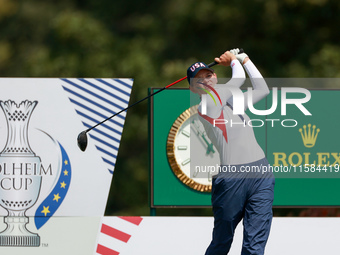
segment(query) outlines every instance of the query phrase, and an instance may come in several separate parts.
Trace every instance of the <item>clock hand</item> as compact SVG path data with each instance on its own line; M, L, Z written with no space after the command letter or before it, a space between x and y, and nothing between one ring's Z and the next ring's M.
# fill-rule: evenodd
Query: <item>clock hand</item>
M209 143L204 132L201 131L200 128L195 121L194 119L192 122L193 123L198 135L200 135L205 143L206 143L207 147L207 151L206 154L209 154L210 152L215 153L215 151L213 147L213 143Z
M205 153L209 154L210 152L215 153L214 149L213 148L213 143L208 144L210 143L208 142L205 135L203 134L201 135L203 139L207 145L208 147L207 148L207 152Z

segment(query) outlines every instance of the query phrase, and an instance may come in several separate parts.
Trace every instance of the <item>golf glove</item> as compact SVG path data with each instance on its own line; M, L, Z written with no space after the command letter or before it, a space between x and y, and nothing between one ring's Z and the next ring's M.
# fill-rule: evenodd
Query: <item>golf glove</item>
M244 59L249 56L245 53L243 53L235 55L237 59L238 59L241 64L243 64Z
M234 48L236 49L231 49L230 52L234 55L236 56L239 52L239 48Z

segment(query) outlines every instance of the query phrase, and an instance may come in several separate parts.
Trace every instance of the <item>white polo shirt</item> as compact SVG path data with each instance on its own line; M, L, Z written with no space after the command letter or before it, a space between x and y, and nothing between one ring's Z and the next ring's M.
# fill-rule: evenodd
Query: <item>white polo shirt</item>
M237 60L233 60L231 64L232 68L232 78L227 84L216 84L214 88L223 104L209 96L204 97L206 101L203 109L202 100L198 108L199 118L202 123L209 138L219 152L221 165L234 165L250 163L262 159L265 155L262 149L257 142L252 127L248 125L249 117L245 114L241 115L233 114L233 98L229 86L241 87L245 80L245 74L241 64ZM260 73L252 62L248 60L244 67L251 81L253 87L252 96L254 104L268 95L269 90L265 81ZM244 110L248 109L247 102L247 91L244 94Z

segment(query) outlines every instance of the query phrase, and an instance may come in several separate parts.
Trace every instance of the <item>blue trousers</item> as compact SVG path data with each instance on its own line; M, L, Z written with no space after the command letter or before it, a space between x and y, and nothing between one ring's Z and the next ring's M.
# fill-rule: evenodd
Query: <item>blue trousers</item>
M272 218L272 207L274 196L274 189L275 181L273 173L252 173L236 172L232 173L228 172L224 173L221 172L217 175L213 177L212 184L212 202L214 217L214 221L213 238L205 254L208 255L225 255L229 252L233 239L235 229L239 222L243 219L244 232L243 233L243 243L241 255L255 254L259 255L263 254L270 230ZM264 165L268 165L268 161L265 159L241 166ZM238 172L241 168L240 165L235 166Z

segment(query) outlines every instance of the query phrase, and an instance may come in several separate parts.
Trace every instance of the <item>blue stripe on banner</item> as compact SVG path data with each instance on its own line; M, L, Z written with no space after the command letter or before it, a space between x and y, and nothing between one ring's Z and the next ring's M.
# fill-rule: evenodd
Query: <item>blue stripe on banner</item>
M92 130L99 133L101 133L111 139L119 143L120 141L121 140L112 136L110 136L103 132L95 128L95 129ZM121 136L122 133L118 131L103 123L101 126ZM79 115L84 116L84 117L90 119L88 120L96 121L93 118L89 117L86 115L78 111L76 111ZM89 124L85 122L83 122L83 125L88 128L92 128L93 127Z
M77 113L81 116L82 116L87 119L96 123L99 122L99 121L93 118L78 110L76 110L76 114ZM115 129L111 128L109 128L111 127L107 125L103 123L104 124L101 124L102 127L106 127L106 128L111 130L111 131L116 133L117 134L121 135L122 133ZM88 127L92 127L88 124L87 125ZM114 122L110 120L109 120L107 121ZM85 125L85 122L84 123Z
M60 143L58 142L61 153L61 166L59 178L52 191L39 206L36 210L34 220L35 218L35 224L37 229L40 229L54 214L62 203L68 191L71 181L71 166L69 158L66 152Z
M132 85L129 84L124 82L119 79L113 79L114 81L123 85L131 89L132 89ZM133 81L133 79L130 80Z
M109 100L84 88L79 85L76 84L66 79L61 79L64 81L81 90L99 99L116 107L122 110L123 109L125 108L121 106L117 104L116 104ZM63 86L65 90L66 88L67 90L67 88Z
M113 166L113 170L115 166L115 164L114 163L109 161L104 158L101 159L104 161L104 162L109 164ZM114 171L109 169L108 170L110 174L113 174Z
M88 111L93 113L99 117L103 118L101 119L103 120L107 118L108 117L104 115L82 104L72 99L70 99L71 102L79 106ZM77 113L78 113L87 118L90 119L94 120L96 122L101 122L97 120L96 120L85 114L77 110L76 109ZM108 121L117 125L123 128L123 124L120 123L112 119L109 119ZM122 133L120 132L119 132L120 134ZM118 114L117 116L119 116Z
M114 85L107 82L101 79L98 79L96 80L110 87L111 88L116 90L128 96L130 96L130 93L127 92L115 86Z
M105 107L102 105L97 103L92 100L90 100L90 99L79 94L74 91L67 89L69 88L64 88L65 90L78 97L92 104L93 105L94 105L106 111L107 111L112 114L112 115L116 113L117 112L114 112L106 107ZM119 115L116 116L119 117L122 119L123 119L125 118Z
M115 166L115 163L108 160L109 159L103 158L102 158L104 162L109 164L113 166Z
M128 101L124 100L123 98L119 97L114 94L111 94L113 93L107 91L104 89L103 89L96 85L84 79L78 79L81 81L91 86L92 87L93 87L102 92L104 92L104 93L109 95L127 104L128 104ZM119 91L121 90L115 87L111 87L114 88L114 89ZM129 96L129 93L124 92L123 90L124 94L125 94ZM99 80L98 78L97 80Z
M104 149L98 146L96 146L97 149L102 152L109 156L110 156L116 159L118 157L116 155L111 153Z
M105 136L112 140L116 141L118 144L120 141L120 140L116 138L111 136L104 132L97 129L94 129L91 131L96 132ZM110 130L114 132L117 131L110 128L110 127L104 124L101 125L104 127L105 127ZM88 128L91 128L92 126L88 124L83 122L84 126Z
M95 140L96 140L101 143L113 149L118 152L118 147L115 146L95 136L91 134L90 133L90 137L94 139Z

